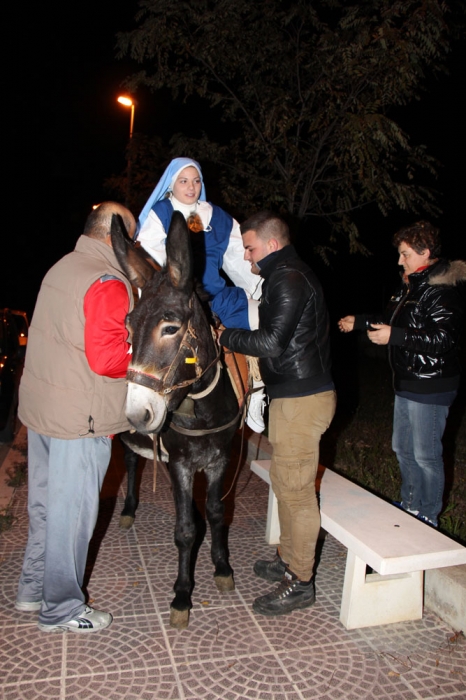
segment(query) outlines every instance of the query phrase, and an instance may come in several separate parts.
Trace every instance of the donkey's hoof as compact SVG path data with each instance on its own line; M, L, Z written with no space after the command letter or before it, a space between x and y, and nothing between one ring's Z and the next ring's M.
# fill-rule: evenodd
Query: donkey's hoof
M235 590L235 585L234 580L232 575L227 576L214 576L214 580L218 590L221 592L227 592Z
M130 530L134 523L135 518L132 516L127 515L123 516L123 514L120 518L119 526L121 530Z
M180 630L188 628L189 618L189 610L180 611L170 606L170 627Z

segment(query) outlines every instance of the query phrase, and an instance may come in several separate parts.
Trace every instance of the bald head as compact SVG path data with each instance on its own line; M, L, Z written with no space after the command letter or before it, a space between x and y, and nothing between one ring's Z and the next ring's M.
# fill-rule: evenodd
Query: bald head
M121 216L129 236L132 238L135 232L136 224L134 217L128 209L122 205L116 202L103 202L89 214L82 234L101 240L111 246L110 232L111 228L112 215L117 214Z

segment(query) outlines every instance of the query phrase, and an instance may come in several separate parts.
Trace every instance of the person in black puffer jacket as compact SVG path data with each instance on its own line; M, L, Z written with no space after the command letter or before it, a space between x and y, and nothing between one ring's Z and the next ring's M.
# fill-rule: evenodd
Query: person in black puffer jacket
M261 373L271 402L269 416L269 437L273 450L270 474L273 490L277 498L280 527L280 547L273 561L257 560L254 566L254 573L268 581L281 581L280 585L271 592L256 599L253 604L254 612L265 615L280 615L312 605L315 599L313 572L316 543L320 527L320 516L315 489L320 439L332 420L337 404L331 372L328 315L320 283L310 268L299 258L290 242L288 227L282 219L271 212L264 211L251 217L240 226L246 258L251 264L251 271L264 279L259 309L259 329L254 331L229 328L221 334L221 344L234 351L258 357Z
M441 510L444 485L444 474L442 440L449 409L458 391L460 375L459 341L464 318L466 269L466 262L441 260L439 230L427 222L421 221L396 233L393 242L399 253L399 263L403 268L401 289L390 301L383 318L369 315L346 316L339 321L340 330L344 332L366 329L370 340L377 345L388 345L389 357L394 379L395 399L392 447L397 456L402 476L401 507L436 528Z

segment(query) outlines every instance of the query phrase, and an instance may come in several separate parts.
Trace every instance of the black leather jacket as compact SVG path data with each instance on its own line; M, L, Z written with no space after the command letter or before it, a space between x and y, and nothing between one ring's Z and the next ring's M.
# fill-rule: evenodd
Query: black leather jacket
M270 398L283 398L313 393L332 382L329 337L329 320L321 286L313 272L297 255L293 246L288 245L266 259L261 272L264 281L259 309L259 329L255 331L246 331L238 329L226 329L222 336L222 343L231 350L258 357L262 376Z
M403 284L399 293L391 298L382 322L392 326L389 344L389 357L394 376L395 390L428 394L439 393L454 390L458 387L461 368L458 347L464 317L466 270L466 263L462 261L449 262L445 260L438 260L426 269L409 275L409 284ZM377 321L375 316L357 317L355 327L360 328Z

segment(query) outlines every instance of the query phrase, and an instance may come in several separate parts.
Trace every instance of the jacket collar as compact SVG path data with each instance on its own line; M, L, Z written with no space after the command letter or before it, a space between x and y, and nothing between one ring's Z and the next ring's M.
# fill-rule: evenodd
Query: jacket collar
M261 277L266 278L275 270L278 265L291 258L296 258L297 254L293 245L289 244L277 251L270 254L257 263L260 270Z
M104 260L112 267L119 272L126 278L126 275L120 266L112 248L102 241L82 234L78 239L75 248L75 252Z
M427 280L430 276L433 271L437 271L440 263L446 262L442 260L437 260L430 265L429 265L406 276L403 270L401 270L400 275L404 283L410 286L416 286L421 283Z

